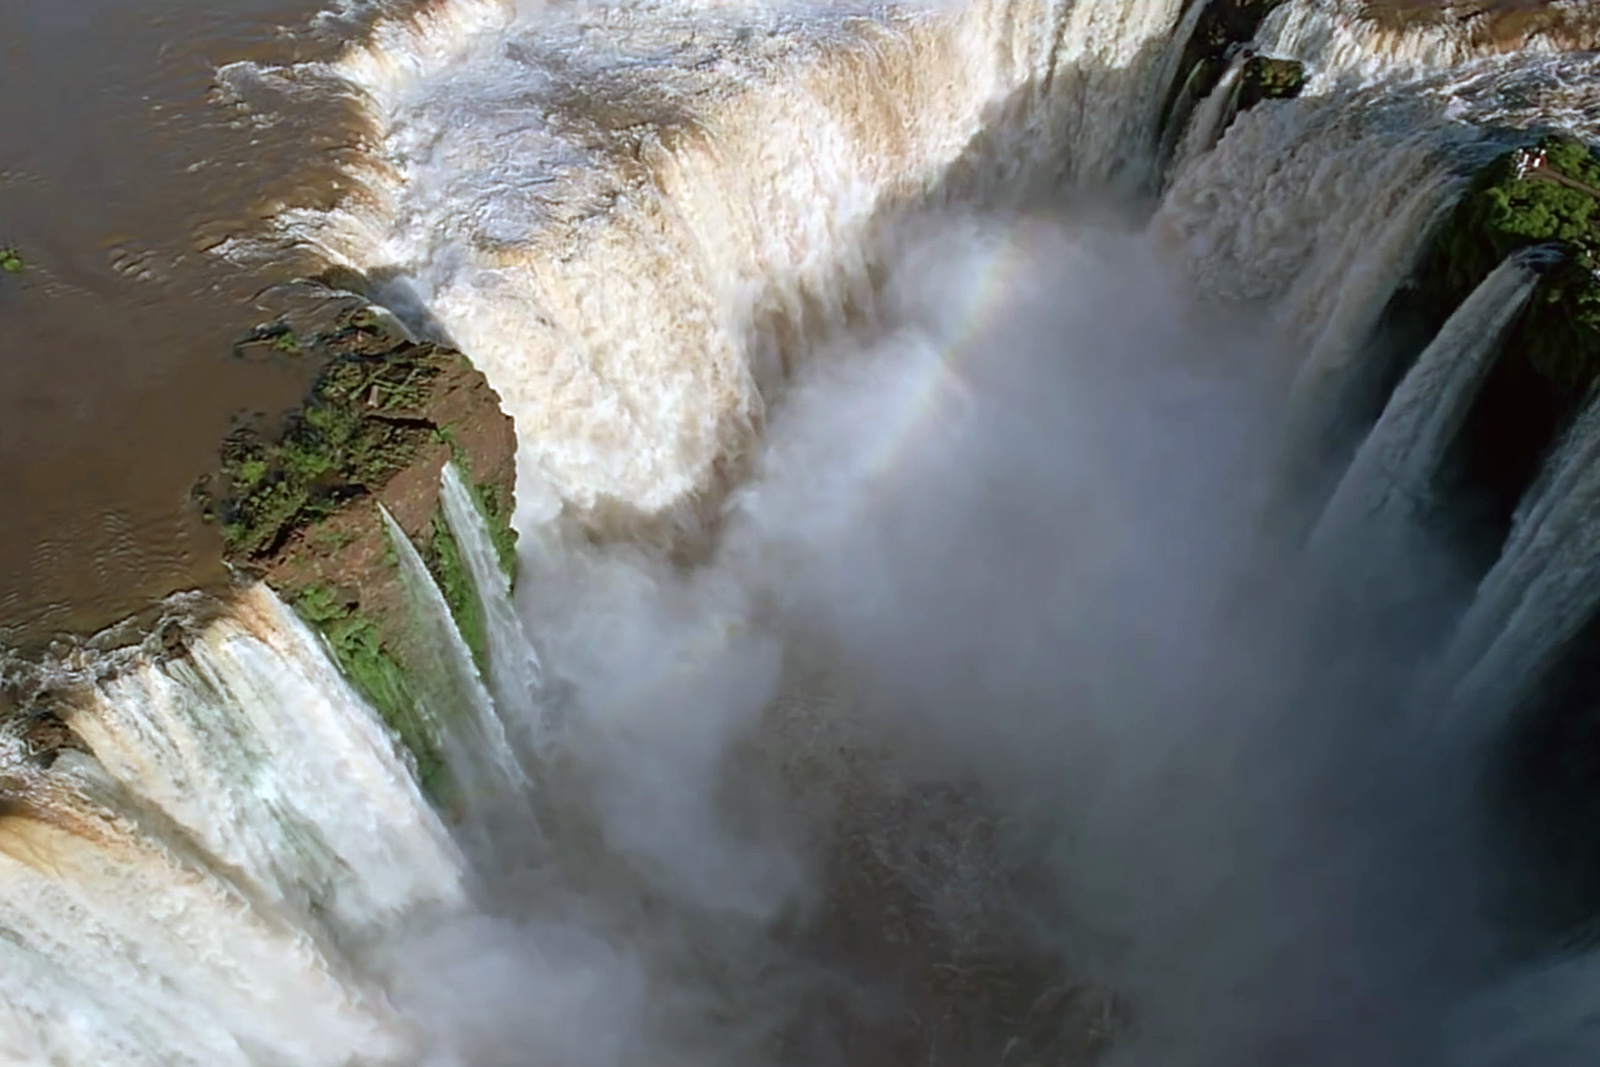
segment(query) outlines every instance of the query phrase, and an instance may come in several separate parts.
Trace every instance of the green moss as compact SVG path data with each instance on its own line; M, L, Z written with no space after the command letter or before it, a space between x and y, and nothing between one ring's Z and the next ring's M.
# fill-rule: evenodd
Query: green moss
M326 525L313 528L310 536L314 543L321 549L335 551L346 547L357 539L358 535L354 530L337 528Z
M1242 65L1236 87L1232 110L1236 114L1249 109L1266 100L1294 98L1299 95L1306 81L1304 65L1296 60L1252 54Z
M323 519L346 501L380 485L409 462L428 439L427 428L414 415L426 403L429 386L440 370L432 349L420 346L381 356L345 355L331 362L318 377L304 406L291 416L276 438L247 430L234 433L224 445L222 518L225 550L233 557L259 557L274 550L291 529Z
M446 786L443 761L436 740L430 736L416 712L416 700L401 664L385 645L375 622L343 600L327 585L313 584L300 591L292 603L298 614L323 635L343 673L362 696L372 705L414 758L420 788L437 803L443 796Z
M473 502L486 524L496 551L498 562L509 580L514 584L516 578L518 533L511 522L512 502L503 498L498 488L491 484L478 484L467 480L466 484L471 494Z
M15 274L23 271L25 267L24 261L17 249L10 247L0 247L0 272Z
M1216 87L1227 68L1231 49L1252 41L1266 17L1286 0L1204 0L1206 5L1187 43L1177 69L1184 74L1172 88L1163 113L1169 123L1174 120L1186 122L1191 107Z
M487 627L481 603L461 555L459 547L441 513L435 516L432 529L432 537L424 557L455 619L457 627L469 649L481 675L487 676L488 662Z
M1510 253L1531 245L1552 245L1562 253L1562 264L1544 273L1538 292L1506 341L1506 350L1526 359L1558 392L1571 398L1581 394L1600 376L1600 288L1594 271L1600 266L1600 161L1586 144L1548 135L1531 145L1507 153L1480 172L1441 231L1419 274L1418 296L1439 323Z

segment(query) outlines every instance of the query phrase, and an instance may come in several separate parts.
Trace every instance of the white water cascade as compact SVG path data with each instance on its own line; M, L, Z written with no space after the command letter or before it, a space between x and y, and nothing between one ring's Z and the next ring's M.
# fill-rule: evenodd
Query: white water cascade
M1461 428L1498 352L1503 335L1532 294L1539 278L1534 268L1542 252L1537 249L1508 257L1448 319L1391 396L1376 426L1368 433L1326 507L1310 542L1314 555L1358 542L1363 528L1382 523L1382 513L1394 508L1414 516L1427 508L1430 483L1438 474L1446 452Z
M384 512L419 639L419 709L452 784L445 819L428 804L397 741L345 681L315 636L263 586L247 588L179 654L136 653L60 702L75 741L44 761L20 732L0 740L0 1059L27 1064L282 1067L682 1067L939 1062L1135 1063L1171 1067L1260 1062L1509 1064L1545 1035L1462 1039L1461 1006L1514 1000L1543 973L1590 989L1581 965L1519 978L1490 932L1476 821L1433 779L1414 781L1377 723L1411 697L1437 634L1384 648L1356 623L1334 657L1316 643L1322 618L1291 578L1304 559L1251 526L1291 469L1340 423L1376 325L1477 165L1504 149L1503 126L1600 134L1600 63L1549 44L1507 56L1448 27L1378 33L1344 0L1288 0L1253 44L1312 64L1307 95L1253 107L1222 130L1236 68L1181 131L1163 131L1161 110L1202 7L1173 0L978 0L962 4L750 7L671 0L609 4L442 0L383 15L337 61L270 73L243 62L219 72L225 87L273 77L357 111L368 138L338 205L284 209L260 243L289 240L360 272L417 332L454 343L484 371L518 425L520 577L516 598L473 490L446 464L441 504L486 620L482 672L417 548ZM1454 640L1466 705L1500 725L1505 682L1527 682L1600 608L1600 399L1554 450ZM1312 553L1359 544L1377 515L1402 524L1444 459L1537 276L1523 253L1487 278L1419 355L1324 509ZM1156 198L1162 141L1183 148Z
M1498 561L1482 581L1471 606L1461 622L1448 659L1453 673L1459 676L1462 703L1493 715L1525 695L1600 606L1600 539L1589 517L1600 503L1600 398L1592 398L1546 463L1546 469L1523 502Z
M496 709L510 730L529 729L534 735L526 740L526 750L537 755L548 747L550 727L543 704L544 686L539 656L512 601L511 580L503 568L487 522L455 464L447 463L443 468L441 502L450 530L460 547L485 616L489 679Z
M182 661L147 663L86 691L68 721L95 757L68 751L47 772L30 766L20 743L7 746L7 778L21 780L22 806L7 813L3 830L4 1027L0 1045L17 1062L174 1064L347 1063L352 1055L391 1060L408 1046L405 1027L345 956L409 916L464 904L463 860L382 727L333 666L314 635L262 586L242 592L229 615L205 628Z
M397 554L400 575L414 620L419 627L418 651L425 657L415 675L434 682L420 696L420 707L428 732L440 747L454 787L466 791L515 796L527 783L526 775L510 743L507 732L445 598L418 551L387 510L380 507L384 525Z

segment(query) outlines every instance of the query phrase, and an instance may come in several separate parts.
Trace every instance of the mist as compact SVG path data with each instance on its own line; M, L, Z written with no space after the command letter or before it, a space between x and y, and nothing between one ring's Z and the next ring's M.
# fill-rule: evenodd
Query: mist
M528 833L488 835L474 858L486 914L446 920L381 949L393 994L444 1065L1082 1063L1189 1065L1443 1063L1457 1046L1457 1011L1505 964L1489 820L1480 803L1483 751L1452 742L1427 678L1447 619L1471 588L1437 536L1401 523L1308 563L1287 514L1317 509L1282 480L1283 405L1295 361L1251 308L1206 307L1183 287L1145 233L1039 215L926 219L895 242L866 322L826 337L768 402L766 434L746 480L724 501L709 557L686 565L543 512L524 471L519 606L551 672L556 745L535 783Z

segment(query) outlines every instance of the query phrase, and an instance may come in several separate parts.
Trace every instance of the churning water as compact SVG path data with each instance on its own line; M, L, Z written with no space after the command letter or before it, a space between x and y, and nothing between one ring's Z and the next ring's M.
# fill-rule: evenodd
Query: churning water
M293 205L220 251L238 263L292 244L364 273L414 330L454 342L486 372L518 424L520 573L513 601L478 513L448 469L443 502L487 619L488 669L481 678L421 560L391 525L416 612L433 623L442 679L426 710L459 793L443 817L423 799L404 756L305 627L264 588L247 590L176 659L140 652L71 686L66 721L81 741L45 767L22 737L6 740L0 837L0 1052L19 1064L250 1065L1248 1064L1567 1065L1600 1054L1600 990L1590 956L1553 950L1485 782L1508 717L1598 607L1594 405L1551 448L1491 568L1458 543L1430 490L1540 265L1526 254L1495 270L1420 354L1372 425L1357 413L1375 326L1473 167L1503 147L1488 125L1598 132L1600 70L1593 55L1480 48L1457 22L1374 36L1331 0L1291 0L1267 20L1260 43L1312 63L1308 94L1246 111L1220 136L1220 101L1203 102L1186 137L1160 127L1193 16L1178 0L979 0L964 4L785 7L444 0L377 19L336 60L222 70L233 100L324 93L355 108L365 134L338 204Z

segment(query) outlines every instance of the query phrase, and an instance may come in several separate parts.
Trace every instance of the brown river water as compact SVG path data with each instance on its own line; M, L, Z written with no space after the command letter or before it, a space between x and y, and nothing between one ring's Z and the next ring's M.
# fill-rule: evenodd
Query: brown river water
M326 2L303 0L3 0L0 4L0 247L16 248L26 266L0 278L0 645L36 646L58 632L102 628L172 591L223 582L218 539L187 499L191 487L213 462L219 437L240 414L273 415L294 402L310 370L292 357L240 359L231 352L240 335L287 312L303 297L285 286L297 273L293 257L236 267L218 248L229 236L256 231L273 203L300 190L334 188L333 164L357 135L334 104L272 100L273 123L218 89L217 68L240 59L271 65L330 56L359 25L352 19L315 18Z

